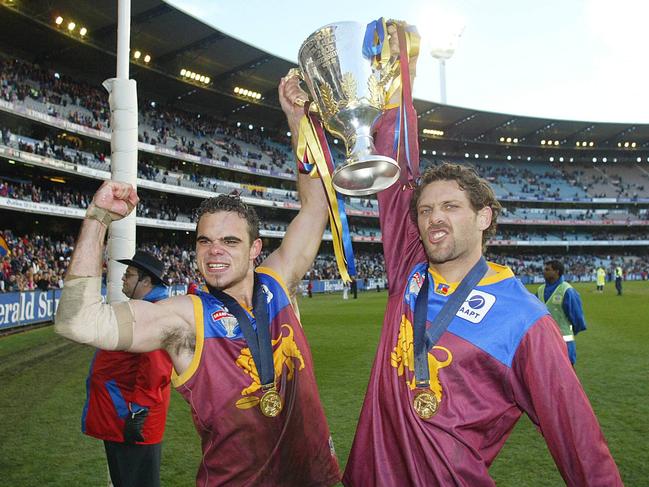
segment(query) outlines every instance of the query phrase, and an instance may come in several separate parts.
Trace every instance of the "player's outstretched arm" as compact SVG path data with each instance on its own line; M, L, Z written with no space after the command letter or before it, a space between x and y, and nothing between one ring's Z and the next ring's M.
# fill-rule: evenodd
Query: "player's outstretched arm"
M139 200L135 189L129 184L106 180L96 193L84 219L66 277L55 319L55 331L70 340L108 350L126 350L142 352L161 348L165 338L174 328L189 328L183 318L191 308L190 298L175 298L156 304L139 301L106 304L101 301L101 271L105 236L109 224L126 216L132 211Z
M402 179L377 195L379 206L381 232L383 236L383 249L387 276L390 283L402 282L415 263L422 261L425 257L419 238L418 230L409 213L410 201L413 193L414 181L419 176L419 150L416 141L409 151L409 161L403 156L406 152L405 148L399 151L395 150L394 138L400 112L399 108L392 108L385 112L375 127L375 145L377 152L398 160L403 177L410 166L410 184L405 184ZM407 125L410 133L418 134L417 117L411 98L404 100ZM400 52L397 26L392 22L388 27L389 42L392 57L398 57ZM409 60L409 72L411 86L415 78L417 56L412 56ZM401 103L401 93L398 89L390 100L390 105L397 106ZM390 286L390 293L396 293L401 291L398 286Z
M297 182L301 206L300 210L288 227L283 241L279 248L264 261L263 265L269 267L279 274L289 289L293 288L309 269L317 253L328 218L327 205L324 189L319 178L311 178L309 175L298 173ZM304 114L304 109L295 103L298 99L306 100L308 95L300 88L297 77L282 78L279 87L279 97L282 108L287 118L290 130L293 135L293 147L295 151L300 121Z

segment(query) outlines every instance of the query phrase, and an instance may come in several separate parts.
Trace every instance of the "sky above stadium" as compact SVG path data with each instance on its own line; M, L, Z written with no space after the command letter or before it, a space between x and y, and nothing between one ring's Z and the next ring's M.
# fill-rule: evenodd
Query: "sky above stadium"
M649 73L649 30L645 27L649 14L649 2L643 0L548 0L544 2L517 0L394 0L354 1L328 0L324 2L298 1L166 0L171 4L228 34L280 57L296 63L299 46L313 31L330 22L350 20L366 23L381 16L402 19L416 25L423 39L414 94L418 98L440 102L439 64L429 53L433 45L445 44L448 31L461 31L452 59L446 62L447 103L451 105L512 114L565 119L636 123L649 123L648 77Z

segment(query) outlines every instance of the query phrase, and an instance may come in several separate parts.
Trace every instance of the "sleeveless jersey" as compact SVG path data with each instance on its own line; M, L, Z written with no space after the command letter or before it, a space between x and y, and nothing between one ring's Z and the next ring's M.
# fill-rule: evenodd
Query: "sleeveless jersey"
M245 339L236 319L216 297L201 291L192 296L196 323L196 344L194 357L187 370L173 377L173 384L190 405L195 426L201 438L203 455L197 476L197 486L329 486L339 482L340 472L314 377L312 359L306 339L283 283L271 270L258 268L256 272L266 295L276 383L283 402L283 409L276 418L264 417L259 408L259 402L262 392L258 373ZM253 328L257 326L253 316L248 312Z

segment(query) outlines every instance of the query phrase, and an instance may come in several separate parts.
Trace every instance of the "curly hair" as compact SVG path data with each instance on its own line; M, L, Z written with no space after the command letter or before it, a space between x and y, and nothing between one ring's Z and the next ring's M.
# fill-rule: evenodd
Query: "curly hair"
M495 235L498 215L500 214L502 207L496 198L493 190L488 182L479 176L473 168L457 164L443 163L442 165L426 169L420 178L419 183L414 192L410 204L410 212L412 220L417 224L417 208L422 192L427 185L436 181L455 181L466 194L473 210L477 212L486 207L490 207L492 211L492 219L490 225L482 234L483 248L489 237Z
M195 211L195 215L194 219L197 226L202 216L223 211L237 213L241 218L245 219L248 225L248 232L250 239L250 244L259 237L259 218L255 210L250 206L243 202L239 196L235 195L229 195L221 194L221 195L203 200L200 205Z

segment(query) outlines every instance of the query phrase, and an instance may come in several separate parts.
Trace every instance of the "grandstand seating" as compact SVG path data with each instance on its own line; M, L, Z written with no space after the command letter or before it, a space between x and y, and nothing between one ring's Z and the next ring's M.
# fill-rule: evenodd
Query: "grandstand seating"
M538 161L470 160L454 160L472 166L491 183L505 208L499 220L500 230L491 242L499 252L492 255L498 261L510 265L522 276L539 275L548 253L539 252L525 258L510 255L517 246L560 249L571 245L590 246L596 249L578 256L565 256L569 270L576 279L589 279L597 265L610 266L623 259L631 277L646 278L647 258L619 250L646 245L649 208L643 198L649 198L649 172L640 165L552 164ZM262 236L270 238L282 237L292 212L300 206L296 190L286 181L295 177L289 140L284 135L246 126L231 119L220 120L212 116L172 109L141 95L139 123L140 159L138 166L139 185L149 195L138 208L138 225L174 230L193 230L191 210L202 198L217 193L236 193L252 204L278 210L263 219ZM0 175L0 208L14 212L1 204L13 199L38 203L40 213L80 217L92 194L87 184L81 186L78 174L98 180L108 177L110 168L107 97L104 92L57 72L41 68L23 60L5 59L0 65L0 157L19 161L14 172ZM47 280L50 286L59 286L67 257L67 252L48 254L42 246L69 249L71 236L31 234L21 239L6 227L5 238L20 251L4 259L0 290L28 289ZM356 254L360 277L382 278L384 273L379 247L378 208L375 198L345 198L354 240L363 244ZM182 284L199 278L192 266L193 252L176 244L144 243L166 261L170 280ZM19 163L70 175L66 188L20 172ZM337 278L332 256L323 252L308 275L312 278ZM424 156L421 165L437 164L439 160ZM67 213L52 211L52 207L71 209ZM606 252L594 251L605 246ZM38 254L37 269L33 265Z

